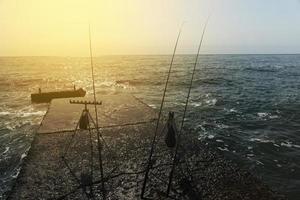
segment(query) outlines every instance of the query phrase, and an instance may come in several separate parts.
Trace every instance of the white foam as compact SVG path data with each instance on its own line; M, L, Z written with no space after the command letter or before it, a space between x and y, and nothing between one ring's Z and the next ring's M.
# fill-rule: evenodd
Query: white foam
M298 148L300 148L300 145L293 145L293 147Z
M300 145L293 144L290 142L284 142L286 143L282 142L281 143L280 145L285 147L292 148L300 148Z
M217 124L217 127L221 129L228 129L230 127L228 125L222 124Z
M267 143L275 143L274 140L263 139L257 138L251 138L250 141L253 142Z
M284 146L290 148L293 146L290 142L289 144L289 142L285 143L284 144L282 141L281 146Z
M208 135L207 137L208 139L212 139L216 136L212 135Z
M11 131L15 129L16 128L10 125L6 125L6 129L10 130Z
M220 147L216 147L220 150L223 151L229 151L228 148L224 147L225 148Z
M118 86L118 88L127 89L132 89L133 87L129 85L129 82L119 83L115 82L117 81L107 80L105 80L99 83L96 83L96 86L104 88L109 88L115 90Z
M215 99L210 99L205 101L208 105L213 106L217 103L217 99L213 98Z
M11 147L6 147L4 152L2 153L4 154L8 152L10 148Z
M230 109L224 108L225 111L232 113L237 113L238 111L236 109L232 108Z
M1 113L0 111L0 116L4 116L12 114L11 113L7 111L2 111Z
M19 167L14 175L12 175L12 178L15 178L13 179L17 178L20 172L20 168Z
M260 112L256 114L261 118L264 118L268 116L268 113Z
M233 108L232 108L228 111L236 113L238 111L236 110Z
M41 116L45 115L46 111L37 111L35 112L23 112L19 113L19 116L22 117L39 116Z
M259 116L257 117L264 119L275 119L279 118L279 115L271 115L270 113L260 112L256 114Z
M2 111L0 112L0 116L4 116L19 117L24 118L22 117L38 116L42 116L47 112L45 111L38 110L37 112L32 106L27 106L25 107L24 107L18 110L10 109L5 110L7 111Z
M274 143L273 145L277 147L280 147L280 145Z
M265 164L260 161L256 160L256 163L259 165L263 165Z
M28 154L24 153L21 155L21 159L25 158L27 155Z
M198 126L197 124L197 128L199 128L203 131L207 131L206 130L203 126L204 125L199 124Z
M201 102L194 102L190 104L195 107L199 107L203 105L202 104Z
M156 105L152 104L150 104L148 105L152 108L157 108Z

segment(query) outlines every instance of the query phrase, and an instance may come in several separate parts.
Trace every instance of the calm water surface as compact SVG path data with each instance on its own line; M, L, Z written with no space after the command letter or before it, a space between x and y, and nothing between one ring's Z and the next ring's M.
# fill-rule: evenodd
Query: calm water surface
M202 55L200 61L193 87L186 128L191 130L203 141L215 147L241 166L249 169L273 188L285 194L291 199L297 199L300 195L300 55ZM37 91L40 86L43 91L57 90L71 88L73 84L85 88L90 94L92 90L89 58L49 57L13 57L7 58L1 57L0 63L0 199L5 199L5 192L9 190L20 170L20 165L26 156L35 132L47 108L47 104L30 104L30 94ZM170 56L107 56L95 58L96 86L98 94L124 92L133 94L157 110L159 106L167 70L170 60ZM167 94L165 111L174 110L179 118L182 113L189 79L195 55L185 55L176 57L175 64Z

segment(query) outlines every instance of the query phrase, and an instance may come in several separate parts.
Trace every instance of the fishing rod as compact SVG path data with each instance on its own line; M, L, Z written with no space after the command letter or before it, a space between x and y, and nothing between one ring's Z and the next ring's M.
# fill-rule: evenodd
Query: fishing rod
M148 179L150 168L151 168L152 158L154 151L158 130L159 125L161 117L163 107L165 99L165 97L169 81L170 76L172 69L175 56L179 39L181 34L184 23L182 23L182 24L178 33L178 34L173 52L172 57L170 64L166 81L162 98L160 108L156 125L155 131L152 142L149 156L145 173L142 189L141 196L142 199L144 199L144 197L146 186Z
M89 26L89 38L90 56L90 60L92 76L93 94L94 100L94 104L96 121L95 126L96 124L97 138L97 146L99 157L98 155L99 161L100 172L101 178L101 185L103 197L105 200L106 194L105 190L104 177L103 169L102 152L102 145L100 141L100 134L98 120L97 102L96 97L95 87L94 70L93 60L92 45L91 36L91 32L90 23Z
M206 21L201 37L200 44L199 42L196 58L194 65L190 82L187 96L185 104L184 112L181 123L181 127L179 132L177 142L173 159L172 163L172 167L169 176L169 180L167 190L167 195L169 196L170 191L172 183L172 181L176 165L179 160L178 155L178 151L180 144L180 139L182 134L182 130L183 128L186 115L186 113L190 96L192 86L193 82L194 76L198 62L200 52L203 41L207 26L210 16L209 16Z

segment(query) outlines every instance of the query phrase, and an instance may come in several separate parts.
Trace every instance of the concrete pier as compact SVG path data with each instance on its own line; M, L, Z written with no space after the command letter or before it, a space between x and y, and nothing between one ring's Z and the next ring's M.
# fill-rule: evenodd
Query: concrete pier
M98 101L102 101L102 105L97 105L99 116L99 128L105 128L115 126L122 126L132 124L142 123L149 122L154 120L156 116L154 110L135 97L130 95L120 94L116 95L107 95L99 97ZM49 109L42 122L40 127L38 131L39 134L44 133L56 133L60 132L73 131L79 119L81 113L84 107L84 105L69 104L69 99L57 99L52 101ZM90 112L92 116L95 116L93 104L88 106ZM93 101L93 98L71 98L79 101L84 100Z
M14 200L21 199L88 199L87 195L92 191L90 199L102 199L103 192L100 186L101 180L98 158L96 130L94 130L91 136L87 130L80 130L74 135L73 131L79 119L83 106L70 104L68 99L61 99L52 101L32 144L29 154L25 160L19 176L9 198ZM102 105L98 105L99 125L102 136L104 176L106 199L140 199L140 195L144 172L150 148L151 141L154 131L157 114L154 110L133 96L117 94L98 97L98 101L102 101ZM176 168L171 195L176 199L269 199L285 199L272 191L259 180L248 172L240 169L231 162L226 160L217 152L201 142L192 134L186 134L180 149L180 163ZM146 191L146 196L153 199L167 199L164 193L166 189L171 160L172 151L164 143L164 132L159 134L153 162L153 168L150 173ZM82 174L90 174L92 168L94 186L90 187L82 187L79 180ZM93 106L88 106L93 118L95 114ZM63 154L68 165L62 159Z

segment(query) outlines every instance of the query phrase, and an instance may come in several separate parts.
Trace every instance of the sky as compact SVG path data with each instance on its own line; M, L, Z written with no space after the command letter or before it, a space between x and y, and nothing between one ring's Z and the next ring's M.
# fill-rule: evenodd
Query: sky
M192 54L196 51L206 19L211 15L203 43L202 53L207 54L269 54L300 53L300 0L50 0L0 0L0 56L89 56L89 23L91 28L93 52L95 56L120 54L124 55L135 54L171 54L179 28L184 20L185 23L178 47L178 54Z

